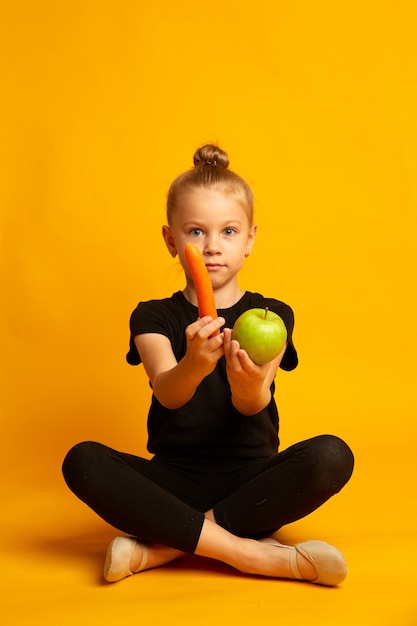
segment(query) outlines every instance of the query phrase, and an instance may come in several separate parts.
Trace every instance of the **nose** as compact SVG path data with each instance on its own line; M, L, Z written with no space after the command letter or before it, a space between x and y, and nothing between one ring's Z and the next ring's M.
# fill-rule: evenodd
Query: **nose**
M220 254L220 244L218 236L214 234L211 234L206 236L204 250L204 254L211 255L215 255Z

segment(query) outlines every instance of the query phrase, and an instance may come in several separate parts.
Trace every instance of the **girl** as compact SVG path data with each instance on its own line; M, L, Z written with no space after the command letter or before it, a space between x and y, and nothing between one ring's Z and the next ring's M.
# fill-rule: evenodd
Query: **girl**
M148 449L153 455L150 460L123 453L94 442L84 442L69 450L63 465L64 478L72 491L106 521L130 536L118 536L109 546L103 576L111 583L132 574L167 563L187 553L217 559L245 573L271 577L300 579L325 585L338 585L346 576L345 559L335 547L320 541L309 541L292 546L283 545L271 536L281 527L307 515L340 490L350 478L353 468L353 456L348 446L336 436L321 435L278 452L278 413L274 397L276 370L294 370L298 361L292 337L294 318L289 305L253 292L241 292L237 275L254 244L256 228L253 222L253 195L246 182L228 168L227 154L211 144L199 149L194 156L194 168L180 175L170 186L167 204L167 225L161 230L170 255L179 257L186 279L185 289L165 299L139 303L130 320L131 337L127 361L134 366L142 362L153 391L148 418ZM279 356L267 365L256 365L231 337L231 330L238 316L247 309L267 306L281 316L287 328L288 342ZM198 319L195 288L183 255L188 241L199 246L211 278L219 317Z

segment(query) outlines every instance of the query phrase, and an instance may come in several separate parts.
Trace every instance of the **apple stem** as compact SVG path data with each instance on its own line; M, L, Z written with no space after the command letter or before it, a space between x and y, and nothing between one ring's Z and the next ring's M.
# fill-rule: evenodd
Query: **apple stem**
M266 319L269 308L270 307L265 307L265 312L264 319Z

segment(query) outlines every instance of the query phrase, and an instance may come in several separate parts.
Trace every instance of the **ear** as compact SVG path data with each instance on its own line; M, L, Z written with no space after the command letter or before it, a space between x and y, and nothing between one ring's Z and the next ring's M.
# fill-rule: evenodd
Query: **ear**
M253 224L250 229L249 232L247 244L245 252L245 256L248 257L250 254L252 250L255 241L257 230L257 225Z
M173 258L175 258L177 254L177 247L176 249L174 238L170 227L166 225L165 224L162 228L162 235L169 252Z

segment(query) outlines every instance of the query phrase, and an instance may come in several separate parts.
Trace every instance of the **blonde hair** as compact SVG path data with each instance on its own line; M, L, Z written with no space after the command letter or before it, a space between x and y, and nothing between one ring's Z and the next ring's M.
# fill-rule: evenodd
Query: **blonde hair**
M168 191L167 204L167 216L168 224L171 224L171 217L177 207L181 197L192 191L199 189L215 189L234 196L240 202L247 212L250 225L253 221L253 194L251 189L244 179L228 168L229 162L228 154L215 145L207 144L198 149L193 157L194 167L179 175L172 183Z

